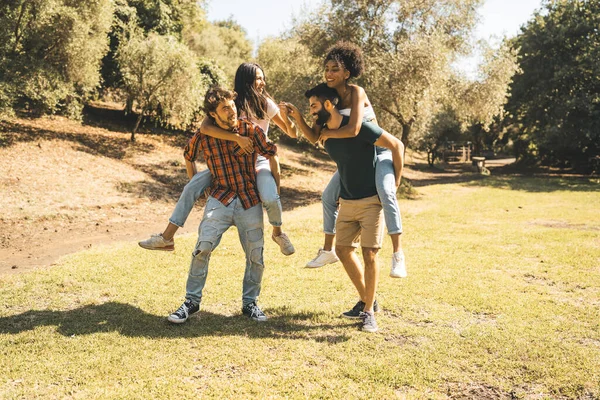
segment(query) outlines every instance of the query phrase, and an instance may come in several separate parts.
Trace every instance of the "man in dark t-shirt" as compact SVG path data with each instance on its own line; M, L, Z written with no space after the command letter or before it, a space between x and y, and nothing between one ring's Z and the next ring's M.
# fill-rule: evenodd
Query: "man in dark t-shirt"
M402 142L373 123L363 122L360 130L355 138L330 138L323 144L332 159L337 165L341 183L339 212L336 227L337 238L335 251L359 294L361 302L365 304L361 315L363 331L374 332L379 330L373 313L377 309L375 298L379 272L377 253L382 244L383 234L383 220L382 209L375 183L375 163L376 159L375 146L387 147L392 151L396 173L400 175L403 159ZM310 102L310 112L316 119L315 123L333 130L348 123L349 118L340 114L335 106L339 103L340 99L336 90L321 84L305 93ZM290 114L309 141L316 142L318 138L306 123L296 107L288 104ZM364 271L355 251L360 242L362 248ZM350 310L342 315L348 316L355 310Z

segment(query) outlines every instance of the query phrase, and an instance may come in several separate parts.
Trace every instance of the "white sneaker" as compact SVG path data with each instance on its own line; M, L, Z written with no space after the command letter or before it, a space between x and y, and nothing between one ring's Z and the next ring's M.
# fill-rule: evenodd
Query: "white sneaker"
M392 259L392 265L390 275L390 277L397 278L403 278L407 277L407 273L405 263L405 257L402 250L393 254Z
M272 238L280 247L281 251L284 255L288 256L294 253L295 249L290 240L285 233L282 232L279 236L272 236Z
M168 240L163 238L162 234L153 234L149 239L142 241L138 242L139 246L146 249L150 250L173 251L174 249L174 239Z
M334 250L329 251L323 250L325 249L320 248L316 257L312 260L306 264L306 268L318 268L328 264L334 263L340 261L336 254Z

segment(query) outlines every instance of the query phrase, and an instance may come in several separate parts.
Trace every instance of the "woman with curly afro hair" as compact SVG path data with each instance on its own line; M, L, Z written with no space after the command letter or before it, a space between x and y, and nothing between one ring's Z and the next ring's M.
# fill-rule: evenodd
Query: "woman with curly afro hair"
M324 63L324 76L327 86L336 90L341 98L341 102L337 106L340 113L349 117L349 123L336 130L322 129L319 141L323 142L332 138L346 138L355 137L359 132L363 121L378 124L371 104L363 88L349 82L353 78L357 78L362 74L364 67L362 52L358 46L348 42L338 42L328 50ZM383 208L386 224L393 246L393 252L390 277L406 277L404 254L401 245L402 224L400 211L396 195L397 188L391 151L377 146L376 177L377 189ZM317 256L307 264L307 267L317 268L338 260L332 246L335 236L335 228L340 187L340 178L337 170L322 194L325 239L323 248L319 250Z

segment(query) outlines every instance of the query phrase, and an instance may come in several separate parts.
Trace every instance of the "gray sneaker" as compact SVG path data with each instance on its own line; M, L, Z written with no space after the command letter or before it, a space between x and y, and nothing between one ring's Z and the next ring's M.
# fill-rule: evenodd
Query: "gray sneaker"
M376 324L375 316L373 312L361 312L360 317L362 320L362 330L367 332L371 332L372 333L377 331L378 329L377 322Z
M285 255L288 256L294 253L295 249L290 240L285 233L282 232L279 236L272 236L272 238L280 247L281 252Z
M359 300L352 309L346 312L342 313L342 317L353 319L357 319L360 318L361 314L362 314L365 306L365 303L361 300ZM379 307L377 301L375 299L373 308L374 312L379 312Z
M150 238L139 242L138 243L140 247L150 250L173 251L174 249L174 239L168 240L164 239L163 234L153 234Z

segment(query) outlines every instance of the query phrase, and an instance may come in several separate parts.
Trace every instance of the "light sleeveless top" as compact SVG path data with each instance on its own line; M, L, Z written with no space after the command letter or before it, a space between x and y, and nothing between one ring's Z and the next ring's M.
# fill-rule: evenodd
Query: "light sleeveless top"
M372 121L377 119L372 106L367 106L369 107L364 107L364 111L363 120L368 122L372 122ZM351 108L344 108L346 109L342 109L338 110L340 114L344 115L349 117L351 112Z
M257 125L261 127L266 137L268 138L269 123L272 118L279 112L279 108L275 102L269 98L267 98L267 107L265 119L257 120L253 118L250 118L250 121ZM240 115L241 117L245 117L245 113L242 112Z

